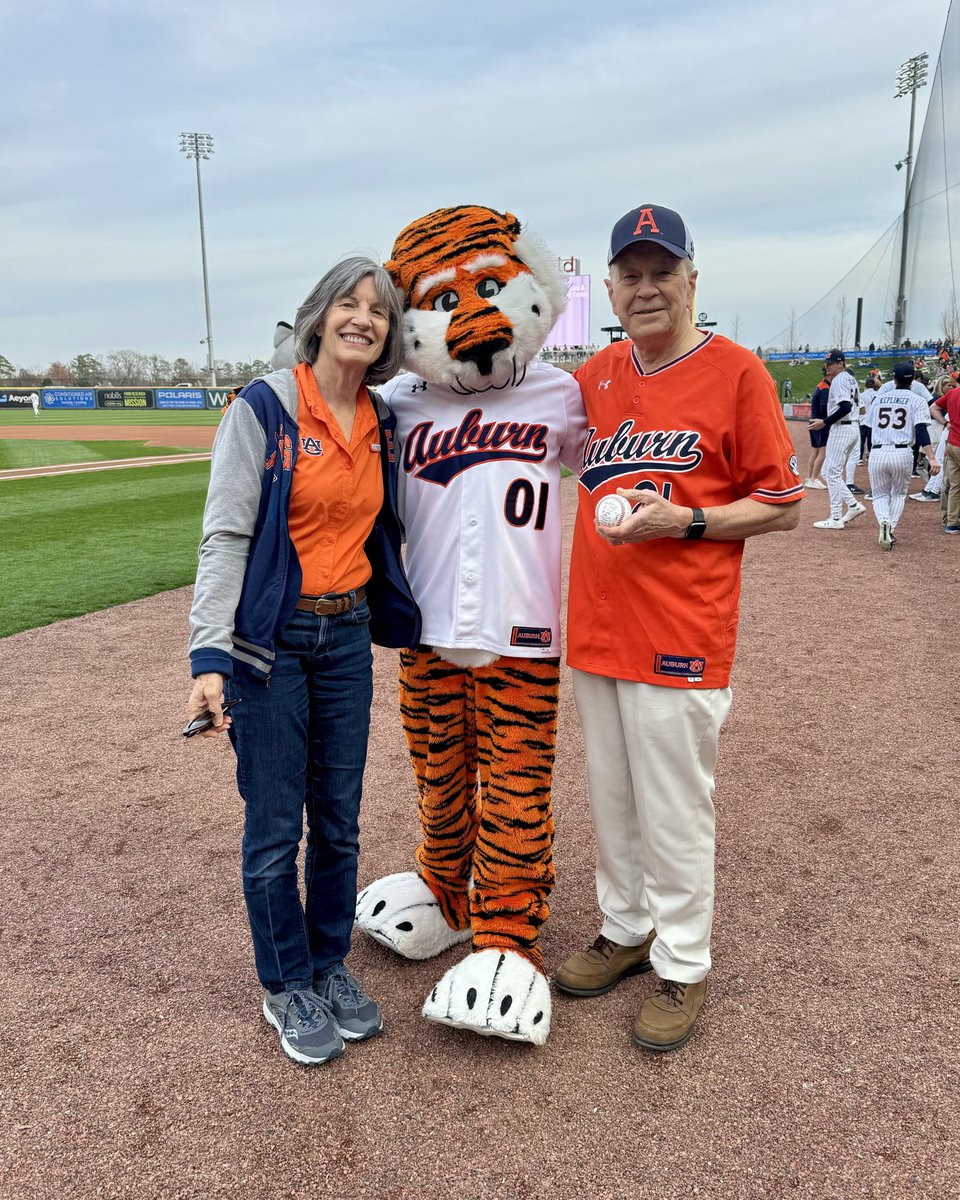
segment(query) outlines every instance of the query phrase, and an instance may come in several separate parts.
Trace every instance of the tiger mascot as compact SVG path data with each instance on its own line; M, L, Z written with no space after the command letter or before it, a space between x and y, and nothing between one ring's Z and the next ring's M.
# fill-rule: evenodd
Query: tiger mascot
M446 972L427 997L422 1014L432 1021L540 1045L548 1036L552 1004L538 940L553 881L551 792L558 702L561 539L560 464L579 470L586 423L578 386L569 374L536 358L564 305L564 292L555 257L511 215L476 205L436 210L408 225L397 238L388 267L404 297L404 365L409 371L384 385L380 392L397 417L400 510L407 530L407 575L423 614L423 645L400 656L401 713L418 790L421 835L416 871L389 875L367 886L358 897L357 922L369 935L406 958L424 959L472 939L471 953Z

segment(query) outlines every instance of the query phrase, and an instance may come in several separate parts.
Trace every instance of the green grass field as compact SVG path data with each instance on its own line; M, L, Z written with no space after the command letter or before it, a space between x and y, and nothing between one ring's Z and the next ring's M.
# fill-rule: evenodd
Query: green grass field
M811 362L792 367L788 362L769 362L765 364L778 386L778 391L782 395L780 385L788 378L793 381L793 400L802 401L806 395L811 393L822 376L823 365L822 361ZM880 367L884 379L888 378L892 368L892 359L875 360L864 354L862 360L867 366L860 366L860 359L850 359L848 366L862 388L871 366L876 365Z
M0 408L0 439L5 427L28 426L39 428L56 425L87 425L160 426L167 425L190 426L218 426L223 410L152 410L148 409L102 410L43 410L38 418L33 416L32 409L10 408Z
M209 475L209 462L80 475L0 482L4 533L0 543L0 637L147 596L194 582L203 506Z
M4 440L0 435L0 470L87 462L91 463L133 458L183 454L192 452L181 448L148 446L142 441L79 441L55 440Z

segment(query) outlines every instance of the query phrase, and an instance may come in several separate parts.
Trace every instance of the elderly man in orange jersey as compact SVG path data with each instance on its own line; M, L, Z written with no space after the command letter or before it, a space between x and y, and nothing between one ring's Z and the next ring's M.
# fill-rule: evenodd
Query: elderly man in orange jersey
M756 356L721 336L696 329L691 318L696 278L691 234L678 212L646 204L626 214L613 227L608 256L610 302L628 337L598 353L577 371L589 421L571 563L567 654L586 745L589 793L598 849L596 879L603 924L592 946L569 957L554 977L558 989L579 997L602 995L627 976L653 969L659 979L632 1027L634 1042L655 1052L677 1048L689 1038L705 997L714 897L714 775L719 731L731 703L729 680L735 645L743 545L746 537L796 528L803 487L772 379ZM594 520L597 502L614 493L629 501L623 522L606 526Z

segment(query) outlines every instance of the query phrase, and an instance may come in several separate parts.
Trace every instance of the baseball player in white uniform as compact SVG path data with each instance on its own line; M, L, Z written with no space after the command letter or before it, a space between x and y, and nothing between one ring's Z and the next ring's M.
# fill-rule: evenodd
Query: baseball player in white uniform
M879 393L886 394L899 387L905 388L922 398L928 406L933 402L933 396L926 386L915 378L916 368L913 360L905 360L895 365L892 378L880 387ZM911 478L920 478L917 468L919 453L919 448L915 445L913 449Z
M821 529L841 529L866 510L851 492L844 480L844 466L855 447L859 448L859 387L853 375L846 370L845 356L841 350L833 350L827 356L825 362L825 377L830 381L826 418L813 420L809 424L810 430L829 428L824 468L830 499L830 518L813 523L815 527Z
M894 388L880 388L873 401L868 414L871 432L871 450L868 467L875 514L879 525L879 546L886 551L891 550L896 540L894 533L904 508L912 472L914 440L922 448L929 464L931 477L941 471L931 447L927 424L930 419L927 402L910 388L908 375L898 366L895 371Z
M939 436L935 451L936 462L942 467L938 474L931 475L922 491L910 494L910 499L921 502L940 502L944 475L943 471L949 427L939 414L939 409L935 410L931 406L930 413L931 420L940 427ZM935 402L957 384L948 376L943 376L935 382L934 391Z

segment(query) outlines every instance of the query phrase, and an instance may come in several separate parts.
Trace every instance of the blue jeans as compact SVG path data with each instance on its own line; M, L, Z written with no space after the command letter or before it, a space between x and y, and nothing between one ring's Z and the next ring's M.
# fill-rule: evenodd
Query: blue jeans
M353 611L334 617L296 611L277 640L275 665L268 686L239 662L225 688L226 698L243 697L234 711L229 735L237 756L237 784L245 805L243 844L243 886L261 985L273 992L305 988L348 953L355 912L361 788L366 758L372 691L372 660L368 605L365 599ZM297 860L306 809L307 826L303 902L300 893Z

